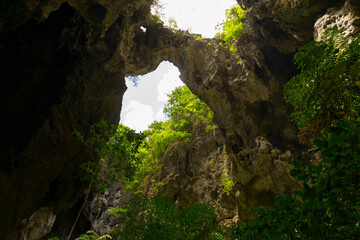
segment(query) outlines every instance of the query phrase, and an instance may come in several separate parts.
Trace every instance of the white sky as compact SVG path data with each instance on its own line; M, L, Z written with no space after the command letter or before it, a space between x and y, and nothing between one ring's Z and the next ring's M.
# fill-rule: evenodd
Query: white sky
M183 84L179 77L180 73L176 67L170 62L162 62L154 72L139 77L138 85L135 87L131 81L126 81L127 86L128 88L124 95L122 111L121 112L121 123L138 131L146 130L147 128L154 120L161 121L165 120L165 116L163 113L163 108L166 103L168 98L167 95L178 86L182 86Z
M175 19L177 24L180 29L186 29L190 28L193 33L201 34L205 37L211 38L215 36L216 32L215 27L218 23L225 21L225 10L230 8L234 5L237 4L236 0L160 0L160 2L164 3L164 8L165 20L163 17L162 19L165 23L171 17Z
M167 62L162 62L154 72L141 76L137 87L133 86L132 82L126 81L128 88L124 95L121 116L121 123L138 131L146 130L147 128L154 120L161 121L166 120L163 112L163 108L168 98L166 95L176 88L175 87L183 85L179 77L180 74L177 68L171 63ZM225 20L225 10L236 4L236 0L161 0L164 4L164 17L161 19L166 23L170 17L175 19L177 24L180 29L191 29L191 32L200 34L204 37L213 37L216 33L215 26L219 23Z

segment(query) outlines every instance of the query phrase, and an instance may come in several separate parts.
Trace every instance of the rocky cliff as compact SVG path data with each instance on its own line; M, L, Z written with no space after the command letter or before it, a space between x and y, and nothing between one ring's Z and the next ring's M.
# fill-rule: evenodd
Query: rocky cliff
M359 28L360 4L357 0L344 0L283 0L238 0L239 5L248 10L244 24L245 30L237 44L238 52L235 56L219 45L220 40L212 39L197 40L190 34L170 30L148 19L152 0L120 0L116 1L94 0L49 0L45 1L21 0L5 0L0 3L1 14L0 21L1 106L0 175L0 236L4 239L39 239L49 231L57 216L65 215L82 198L86 185L79 180L83 174L79 166L91 157L87 149L80 144L72 133L75 128L86 136L91 125L102 119L114 125L119 121L122 97L125 91L124 76L143 74L155 69L161 61L168 60L174 63L181 71L181 78L188 87L211 107L214 113L223 141L220 152L228 157L232 174L239 184L233 196L248 203L268 198L267 204L259 202L254 205L268 205L275 193L286 193L292 189L283 185L290 165L285 163L291 160L286 153L299 154L301 149L296 140L296 130L287 116L291 108L283 101L282 86L297 72L291 60L297 49L313 39L314 25L319 18L317 29L335 25L342 27L353 25L355 31ZM193 150L194 158L186 158L190 167L173 174L181 175L183 171L192 178L212 170L206 161L202 162L200 156L204 155L208 161L216 149L214 140L210 140L214 146L207 154ZM232 213L223 218L234 217L235 208L238 214L242 205L225 200ZM187 196L186 186L179 185L177 191L182 194L179 198ZM260 181L266 181L265 188L258 190L255 185ZM209 199L218 199L218 195L207 195ZM146 27L146 32L141 31L140 26ZM168 176L165 167L164 178Z

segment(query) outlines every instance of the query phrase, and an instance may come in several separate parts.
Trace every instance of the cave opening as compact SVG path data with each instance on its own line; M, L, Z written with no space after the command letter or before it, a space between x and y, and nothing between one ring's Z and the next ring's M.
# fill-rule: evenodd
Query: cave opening
M226 9L230 9L233 5L237 4L237 0L199 0L195 1L191 0L184 0L180 1L176 0L156 0L152 8L152 14L159 16L166 26L183 30L188 30L193 33L200 34L204 37L208 38L212 38L217 34L216 26L225 20L225 13Z
M163 109L168 99L167 93L168 94L177 87L184 85L179 77L180 73L177 67L169 61L164 61L159 64L156 70L147 74L140 76L130 76L126 77L126 84L128 88L124 95L120 119L120 123L131 128L136 130L138 132L146 130L153 121L163 121L167 119L163 112Z

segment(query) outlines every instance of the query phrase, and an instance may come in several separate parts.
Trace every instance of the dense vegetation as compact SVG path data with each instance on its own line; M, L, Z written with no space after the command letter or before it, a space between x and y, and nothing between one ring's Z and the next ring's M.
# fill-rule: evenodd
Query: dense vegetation
M203 131L210 131L215 129L216 127L213 123L213 113L206 104L195 96L186 86L176 88L171 94L170 93L168 102L165 107L164 110L169 119L164 122L154 122L149 126L149 130L144 131L143 135L146 136L143 142L136 153L136 158L142 160L137 166L137 170L134 175L134 179L125 182L128 190L134 190L138 193L141 194L144 188L160 168L159 161L165 151L170 151L188 140L192 136L192 132L199 128Z
M151 179L161 167L159 160L166 151L170 151L188 140L194 131L199 130L204 132L213 130L217 127L213 122L213 113L206 104L194 95L186 86L176 88L170 95L164 110L169 119L164 122L153 122L146 131L137 134L134 130L120 124L115 131L115 126L110 127L103 121L93 125L90 130L90 137L84 138L76 129L74 133L78 138L88 149L93 159L82 166L86 173L86 179L90 181L89 189L95 182L99 194L103 194L110 182L121 180L125 185L127 190L133 190L140 198L134 198L125 208L113 209L111 213L119 217L120 228L114 230L121 239L182 239L186 240L197 239L209 239L219 240L224 238L215 220L216 215L213 207L203 204L197 204L190 206L182 211L178 210L169 200L160 198L142 198L144 187L155 179ZM82 234L77 240L88 239L94 240L103 239L109 239L109 235L99 236L94 231L90 231L86 234ZM157 186L161 186L160 181Z
M220 31L216 36L219 37L225 41L226 45L232 52L236 52L237 51L235 46L236 44L237 39L240 37L243 32L243 21L245 17L245 13L246 11L242 9L239 5L235 5L231 8L226 10L226 20L216 26L216 29Z
M124 208L118 209L114 209L111 213L119 218L120 228L115 230L115 236L123 240L143 239L148 240L220 240L224 238L219 227L215 221L216 215L215 210L212 206L204 204L196 204L189 206L183 210L177 209L174 203L166 199L154 197L146 199L136 198L132 199Z
M135 198L123 208L113 209L112 213L119 218L119 226L113 233L123 239L224 239L229 231L233 240L262 239L309 239L360 239L360 123L359 118L360 96L360 34L350 39L336 31L330 31L321 42L312 42L301 49L295 56L295 62L302 71L290 81L285 88L286 99L294 106L295 112L292 116L300 131L299 139L303 143L314 146L321 154L322 162L314 165L304 165L298 161L294 161L294 167L291 174L303 184L303 190L294 192L293 196L277 196L273 209L251 209L256 217L254 221L226 230L219 228L215 221L216 216L213 206L197 204L180 211L168 200L160 198ZM160 168L159 161L165 152L176 148L191 138L194 131L210 131L216 128L212 121L213 112L185 86L174 89L164 110L169 119L164 122L155 122L150 125L148 130L140 134L120 124L115 135L110 135L105 123L96 124L91 131L92 137L86 140L78 133L79 138L91 151L99 156L100 161L91 161L84 166L92 181L101 182L100 186L119 176L129 190L133 190L141 197L146 184L152 181ZM218 181L223 181L224 188L230 188L234 185L226 174ZM93 236L95 240L106 236L97 236L90 232L80 237L84 238Z
M285 88L285 94L288 101L294 105L296 112L292 115L294 120L300 129L300 141L310 145L320 136L320 140L315 141L316 146L321 153L322 162L317 165L302 165L299 161L294 161L294 170L290 173L303 183L303 190L294 192L295 196L277 196L274 207L269 209L252 209L257 218L252 222L233 229L233 239L310 239L360 239L360 233L360 136L360 122L359 118L360 94L360 67L360 55L359 34L351 39L334 30L328 32L321 42L312 42L300 50L295 56L295 62L299 65L301 72L290 81Z
M132 180L140 160L137 155L139 147L145 139L145 135L141 133L137 133L132 129L121 124L119 124L115 132L116 126L109 126L105 121L101 121L93 125L90 130L90 136L86 139L77 131L75 129L74 133L83 144L87 147L89 152L93 159L83 164L82 168L86 171L85 180L96 183L99 192L103 193L110 182L121 180Z
M322 41L318 42L311 42L298 51L294 59L301 72L290 80L285 87L285 98L295 107L295 111L292 115L294 121L300 130L299 135L299 142L304 144L311 145L315 139L322 135L326 127L333 125L340 119L346 119L355 120L359 117L360 103L360 34L355 36L351 40L343 34L336 30L330 30L325 34Z
M220 33L218 33L218 37L219 36L227 42L231 42L235 41L239 38L243 31L243 21L245 17L245 13L246 11L242 9L239 5L235 5L231 8L226 10L226 20L223 22L217 25L216 29L220 30Z
M316 166L308 165L303 165L299 162L294 162L295 169L290 173L299 180L303 182L303 191L296 191L294 196L277 196L274 207L269 209L254 209L253 211L257 218L251 223L243 224L241 228L233 228L233 239L249 240L255 239L268 240L287 239L307 239L311 240L332 239L359 239L360 235L360 177L359 173L360 165L360 124L349 121L339 121L336 127L329 128L327 136L316 142L322 157L322 163Z

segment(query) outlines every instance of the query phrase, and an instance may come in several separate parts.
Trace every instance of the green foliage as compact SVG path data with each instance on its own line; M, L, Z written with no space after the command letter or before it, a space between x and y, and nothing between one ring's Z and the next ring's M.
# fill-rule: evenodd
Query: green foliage
M171 121L166 122L154 122L151 126L150 124L150 129L145 131L144 134L146 137L139 148L137 149L136 156L135 154L136 159L141 159L137 166L137 169L132 180L131 178L130 181L125 181L126 189L129 190L134 190L141 194L143 189L147 183L150 177L155 175L161 167L159 160L164 153L168 150L176 148L180 144L186 141L192 135L189 133L173 130L171 127Z
M175 19L170 17L168 20L169 27L175 29L179 28L178 27L177 23Z
M194 40L197 41L202 41L202 39L201 35L196 35L198 36L194 37ZM210 43L210 45L211 45L211 44Z
M204 126L206 131L210 130L214 130L216 126L213 122L214 113L210 109L206 104L190 91L188 87L182 86L177 88L169 95L169 99L164 109L164 113L169 117L173 129L177 131L183 131L192 132L192 128L198 126Z
M164 111L169 118L166 122L161 122L155 121L149 126L149 130L144 131L144 139L136 154L136 159L141 159L134 177L131 181L126 181L126 190L135 190L137 194L142 194L145 187L150 181L151 177L153 177L161 167L159 163L160 159L166 151L170 151L175 149L183 143L188 141L196 127L206 131L213 130L217 127L213 123L213 113L206 104L195 96L186 86L182 86L175 89L169 96L169 100L165 107ZM159 188L154 189L158 190Z
M155 186L154 193L165 185L161 182L157 182L153 178L162 166L158 162L165 152L175 149L190 138L194 129L211 130L216 128L212 122L213 112L186 87L179 87L169 95L170 99L166 106L165 111L169 118L166 122L153 122L146 131L140 134L129 128L122 125L115 131L114 127L108 127L106 122L102 121L91 128L90 137L84 138L79 132L75 132L79 139L89 150L94 159L83 166L92 180L104 185L103 190L109 180L116 180L119 175L125 184L127 190L133 190L140 194L151 181ZM207 205L198 204L187 208L183 211L179 211L174 204L167 200L158 198L150 199L133 199L125 208L113 209L109 212L118 217L121 224L116 235L122 239L177 239L181 240L202 239L219 240L224 238L215 221L216 215L214 209ZM94 232L90 232L85 235L81 235L78 239L105 239L106 235L99 237Z
M60 240L56 235L55 237L49 238L46 240Z
M228 173L223 173L221 177L221 181L223 189L223 193L224 192L228 195L229 195L233 188L235 184L235 182L233 178L228 175Z
M88 161L81 166L87 173L86 179L97 183L99 192L103 193L105 190L109 181L115 181L119 179L132 180L140 160L137 156L138 149L142 143L145 136L140 133L136 133L134 130L120 124L115 131L115 126L109 126L105 121L101 121L93 125L90 130L90 136L85 139L79 132L75 130L74 133L78 138L89 150L89 152L92 157L92 161Z
M235 45L235 43L239 37L240 37L243 32L243 21L245 17L245 13L246 11L242 9L239 5L235 5L231 8L226 10L226 19L223 23L217 24L216 29L220 31L220 32L216 35L222 38L227 44L227 45L231 51L235 53L237 51Z
M149 17L150 22L151 21L155 21L156 23L161 24L163 25L164 23L160 18L160 17L161 16L157 15L150 14Z
M97 233L91 230L92 231L87 231L86 234L82 234L77 238L74 240L106 240L111 239L113 238L109 235L98 236Z
M325 128L333 124L340 119L357 119L359 115L360 101L360 33L351 39L338 31L334 30L327 32L321 42L311 42L298 51L293 59L301 71L301 72L290 80L286 86L284 91L286 100L295 107L295 112L291 115L300 130L299 137L299 142L310 145L312 144L314 140L323 134Z
M299 162L294 162L294 170L290 173L303 183L303 190L294 192L296 196L277 196L274 207L270 209L257 209L253 210L257 217L252 223L245 224L240 228L233 227L233 235L234 239L308 239L312 240L325 239L359 239L360 233L360 176L359 172L360 166L360 124L349 121L339 121L335 127L330 127L328 130L329 135L315 142L321 151L323 161L319 166L303 165Z
M219 227L218 226L215 221L216 216L214 208L208 205L202 204L198 204L192 205L182 211L178 210L175 205L175 204L166 199L160 198L151 198L147 199L132 199L122 211L122 214L115 215L119 218L120 229L115 230L116 234L115 235L123 240L138 240L143 239L150 240L154 239L155 240L161 239L162 240L199 240L224 239Z

